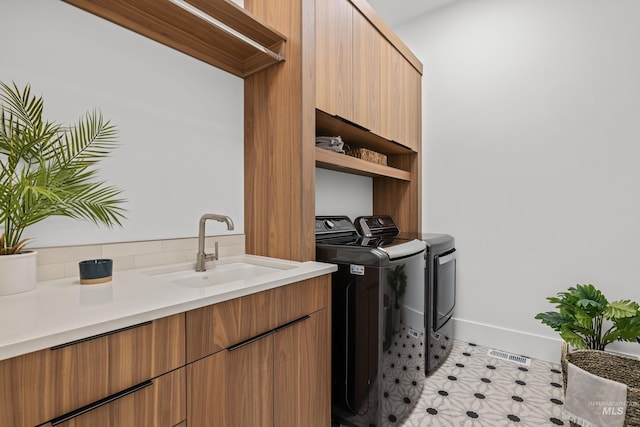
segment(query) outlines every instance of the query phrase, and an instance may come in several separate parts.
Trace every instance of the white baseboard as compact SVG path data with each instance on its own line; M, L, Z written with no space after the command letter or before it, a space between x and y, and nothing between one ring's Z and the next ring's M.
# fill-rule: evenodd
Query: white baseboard
M423 333L425 329L424 324L424 313L416 310L406 305L402 305L402 317L403 323L417 331Z
M469 342L488 347L508 352L554 363L560 363L561 340L537 335L492 325L456 318L454 316L454 337L459 340Z

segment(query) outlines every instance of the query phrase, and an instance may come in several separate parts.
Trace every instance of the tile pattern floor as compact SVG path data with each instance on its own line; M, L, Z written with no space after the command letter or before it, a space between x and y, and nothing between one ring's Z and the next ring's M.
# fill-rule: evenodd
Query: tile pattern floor
M423 381L424 362L422 345L423 337L415 338L406 334L398 334L390 351L385 354L383 375L382 427L537 427L570 426L561 416L563 400L562 376L559 365L534 359L528 367L487 355L489 348L455 340L449 357L442 366ZM363 426L368 427L371 423L367 422Z
M408 417L397 417L403 402L406 407L414 396L406 381L401 381L398 386L389 389L382 406L384 427L398 426L409 427L439 426L446 427L458 426L471 427L533 427L569 425L562 417L563 386L560 365L534 359L528 367L486 355L489 348L470 343L454 340L454 346L449 357L442 367L427 378L417 404L413 405Z
M561 416L563 399L562 376L559 365L539 360L532 360L528 367L486 355L489 348L456 340L450 356L442 367L426 379L424 388L419 400L408 417L401 424L385 421L385 426L401 425L407 427L437 426L450 427L454 426L477 427L535 427L569 425Z

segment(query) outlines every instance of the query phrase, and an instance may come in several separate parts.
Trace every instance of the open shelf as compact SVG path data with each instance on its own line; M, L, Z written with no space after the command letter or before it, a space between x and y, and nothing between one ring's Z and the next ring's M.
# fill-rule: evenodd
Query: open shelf
M316 147L315 151L316 157L316 166L322 168L364 176L375 177L388 177L410 182L410 172L383 165L342 154Z
M260 70L284 60L284 48L286 37L263 23L240 6L227 0L185 0L186 7L195 7L223 25L216 26L187 11L168 0L63 0L66 2L140 34L235 75L244 78Z
M343 141L352 148L366 148L376 152L388 155L414 153L411 149L394 142L392 142L365 129L336 116L333 116L316 108L316 136L340 136Z
M415 154L411 149L390 141L345 120L316 109L316 136L340 136L344 143L353 149L358 148L365 148L391 157L399 155ZM316 166L322 168L364 176L377 177L387 177L405 181L411 181L411 175L409 171L379 164L343 154L316 147Z

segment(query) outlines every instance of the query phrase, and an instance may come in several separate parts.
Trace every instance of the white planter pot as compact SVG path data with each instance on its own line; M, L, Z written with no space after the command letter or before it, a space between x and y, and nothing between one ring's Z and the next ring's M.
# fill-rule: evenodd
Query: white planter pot
M0 296L15 294L29 291L35 289L37 281L37 273L36 266L37 252L33 251L27 251L19 254L11 255L4 255L0 256Z

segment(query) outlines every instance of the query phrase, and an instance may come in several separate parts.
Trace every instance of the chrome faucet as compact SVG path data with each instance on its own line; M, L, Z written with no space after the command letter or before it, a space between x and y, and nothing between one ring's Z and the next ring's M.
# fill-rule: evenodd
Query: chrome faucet
M206 270L206 261L211 260L218 260L218 241L215 242L215 252L211 254L206 254L204 250L205 242L205 225L207 220L215 220L221 222L226 222L228 230L233 230L234 226L233 221L227 216L207 213L200 218L199 224L198 247L196 266L196 271L201 272Z

